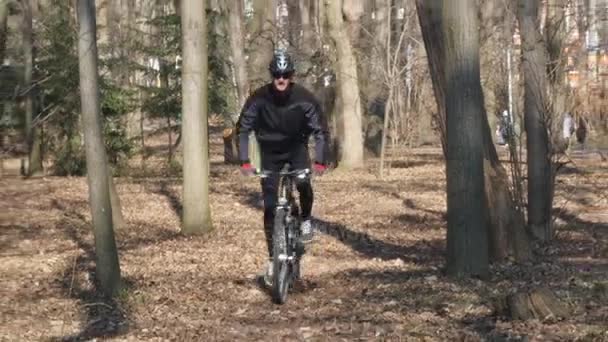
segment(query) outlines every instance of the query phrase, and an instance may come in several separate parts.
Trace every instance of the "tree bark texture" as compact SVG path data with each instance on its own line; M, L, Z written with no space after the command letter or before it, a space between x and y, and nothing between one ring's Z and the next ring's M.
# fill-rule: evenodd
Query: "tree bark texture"
M447 139L447 190L448 220L447 247L447 273L453 275L487 276L489 269L488 243L486 221L486 210L484 200L484 180L482 122L478 119L484 114L482 89L480 83L479 58L479 36L476 0L444 0L442 9L443 29L443 45L445 49L445 60Z
M365 6L364 1L358 0L341 0L342 4L342 11L347 33L352 45L358 44L361 30L360 23L361 18L365 12Z
M547 3L547 15L544 34L545 38L548 60L548 64L547 68L548 72L549 90L548 98L551 99L549 127L551 133L550 140L550 144L563 152L568 146L568 141L562 136L562 124L565 113L571 111L573 107L573 100L570 95L569 87L565 80L567 76L565 71L568 57L564 52L564 46L567 42L566 14L565 10L569 1L565 0L549 0Z
M79 38L78 45L82 116L83 120L90 206L91 206L94 230L96 263L96 275L103 292L109 295L115 295L120 288L120 269L113 228L112 215L113 209L111 203L107 158L103 141L98 82L95 7L93 0L78 0L77 9L79 25Z
M35 108L35 86L33 82L34 61L33 13L31 0L21 0L20 3L23 13L22 30L24 69L24 86L26 90L25 97L25 121L26 139L28 147L28 166L26 172L27 176L36 176L41 174L43 170L39 130L33 124Z
M437 112L434 116L438 124L444 158L447 158L446 134L445 91L444 87L445 83L445 77L442 66L443 64L444 47L442 45L442 30L441 7L441 0L416 0L417 11L423 39L427 54L429 69L431 77L433 90L437 104Z
M524 79L524 118L526 135L527 159L528 167L527 171L528 181L528 226L531 233L537 238L544 241L548 240L552 237L551 224L551 211L552 175L547 124L547 80L546 69L548 58L541 34L539 30L539 0L520 0L518 4L518 17L522 39L522 64Z
M305 73L300 80L301 83L308 87L313 87L315 75L311 72L316 63L314 57L319 51L321 47L316 42L314 38L315 31L313 25L312 11L311 0L301 0L297 2L297 12L299 15L299 23L300 21L299 31L301 34L298 39L297 52L300 57L298 59L298 63L301 73Z
M485 187L488 224L490 242L489 246L491 259L495 261L501 261L510 254L514 255L517 260L523 261L531 258L530 244L526 235L523 214L517 208L509 187L507 172L499 161L497 153L493 143L487 116L484 109L479 117L482 127ZM447 148L445 143L447 135L445 125L446 121L445 112L446 105L445 88L444 60L445 48L442 44L443 38L443 24L441 16L442 5L441 0L432 0L426 1L418 0L416 3L422 32L424 39L431 77L439 114L437 118L442 135L442 145L446 156Z
M337 69L336 75L338 87L338 95L341 99L341 114L339 115L343 129L340 150L339 164L343 167L347 168L357 168L363 166L362 110L358 84L357 65L353 49L347 33L345 24L343 18L341 1L335 0L325 0L327 20L331 37L336 47Z
M0 0L0 65L2 65L4 61L6 48L7 32L8 12L8 6L9 0Z
M209 172L208 139L207 104L207 78L208 72L207 55L207 39L205 1L185 1L180 4L182 28L182 103L183 113L182 126L183 148L183 212L182 233L187 234L195 234L206 233L212 230L211 213L209 199Z
M301 47L308 50L314 47L313 39L313 34L314 32L311 17L311 7L310 0L298 0L298 10L300 17L301 28L302 32L301 43Z
M381 180L384 176L384 168L385 158L387 146L386 147L387 141L387 136L389 124L389 118L392 112L394 116L396 111L392 110L393 104L393 96L395 89L394 85L389 87L389 92L387 100L385 106L382 132L380 154L379 177Z
M242 1L238 0L230 0L230 6L228 6L228 10L230 33L230 40L235 77L237 86L238 101L237 108L242 108L248 96L248 83L247 66L244 51L243 14L243 8Z
M324 0L311 0L313 3L313 10L314 16L313 21L315 32L315 43L317 48L321 49L322 47L323 38L325 34L325 30L326 18Z
M269 77L268 66L277 43L275 31L276 20L275 16L277 5L277 0L253 0L254 12L252 26L250 30L252 39L249 45L250 53L249 65L250 69L249 75L252 86L256 87L268 81Z
M387 43L389 32L390 21L388 17L390 12L391 0L374 0L375 16L371 30L372 37L370 37L371 41L370 61L360 66L361 73L360 77L364 80L361 85L363 91L367 94L368 100L367 108L371 107L370 103L384 102L386 98L386 82L385 75L387 66ZM369 133L369 126L365 129Z
M490 253L492 260L499 261L503 260L511 254L519 261L529 260L532 256L530 242L525 230L525 221L523 208L518 208L513 194L510 190L507 171L499 161L492 136L493 126L489 120L495 117L496 110L508 108L506 103L500 108L500 94L507 86L506 77L498 78L496 74L497 70L494 66L492 59L497 57L488 50L504 46L499 37L504 37L508 40L512 39L512 23L515 19L510 16L504 4L498 4L492 0L483 0L480 6L480 41L485 43L482 49L488 52L481 55L481 71L482 79L486 81L487 86L484 90L484 100L487 93L494 101L489 106L486 100L483 107L487 110L482 117L483 125L486 189L486 196L488 203L490 242ZM499 58L503 59L504 51L500 51ZM487 80L494 77L495 85ZM503 35L499 34L501 30L506 31Z
M123 216L121 203L120 198L118 194L117 188L113 178L112 169L108 163L108 179L110 195L110 199L112 208L112 213L113 229L118 230L126 227L126 223Z

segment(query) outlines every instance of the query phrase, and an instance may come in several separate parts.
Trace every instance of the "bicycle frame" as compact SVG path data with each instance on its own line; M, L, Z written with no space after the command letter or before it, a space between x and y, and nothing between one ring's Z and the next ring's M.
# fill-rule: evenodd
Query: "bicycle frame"
M299 214L299 208L296 202L293 192L295 178L303 179L309 176L312 171L308 168L300 170L290 170L290 165L286 164L281 171L275 173L279 173L279 183L277 203L274 211L285 210L286 214L286 225L292 228L294 219L297 224L297 218ZM299 231L291 229L287 229L287 241L295 241L299 232ZM260 174L263 179L274 173L270 171L262 171ZM286 256L281 256L281 259L293 260L294 256L284 255ZM299 257L304 252L298 249L296 253Z
M299 207L296 202L293 194L294 178L306 178L310 172L310 169L300 170L290 170L290 165L287 163L279 173L279 184L277 204L275 208L275 221L273 230L274 254L275 261L274 265L273 298L276 303L284 303L286 299L288 288L292 288L294 280L298 279L300 275L300 259L304 252L304 246L299 240ZM267 177L274 173L266 171L261 173L262 178Z

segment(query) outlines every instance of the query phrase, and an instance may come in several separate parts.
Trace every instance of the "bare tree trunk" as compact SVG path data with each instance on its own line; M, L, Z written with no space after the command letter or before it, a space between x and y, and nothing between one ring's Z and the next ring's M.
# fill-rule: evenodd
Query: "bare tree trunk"
M342 11L346 26L346 29L352 45L357 44L359 39L361 28L360 23L360 19L363 15L365 10L364 2L359 0L341 0L342 4Z
M249 83L244 48L243 18L244 14L243 7L243 2L239 0L230 0L226 9L228 13L228 19L233 71L234 75L234 82L236 85L236 110L232 117L232 127L227 128L224 135L224 159L226 163L230 163L238 161L237 155L238 147L237 131L236 127L239 117L240 110L244 105L249 93Z
M364 91L368 94L368 102L377 101L384 101L384 94L386 94L386 82L385 77L387 44L388 38L390 31L390 17L391 0L375 0L375 23L373 27L372 50L370 54L371 61L362 66L362 77L368 82L363 82Z
M108 52L112 57L116 59L110 67L110 74L113 81L123 88L134 89L137 83L137 72L129 67L130 63L136 61L136 49L132 49L132 42L137 39L134 32L140 29L137 18L137 5L135 0L108 0L107 4L108 8L106 21L108 38L107 38L110 48ZM126 113L122 120L126 130L127 136L132 139L141 136L139 120L141 116L137 107L136 109L130 112ZM153 2L149 1L145 3L148 3L152 6Z
M2 65L4 61L6 48L7 32L8 7L9 0L0 0L0 65Z
M267 66L270 61L274 48L276 48L276 36L274 31L276 22L275 18L275 14L277 6L277 0L253 0L254 13L253 14L253 27L248 31L252 34L251 49L249 63L250 71L249 75L253 85L255 87L264 83L268 80L268 70Z
M275 32L277 0L253 0L253 4L254 10L252 26L250 30L252 38L249 46L251 50L249 57L249 75L250 86L254 88L262 84L267 82L269 76L268 67L273 51L277 46L277 36ZM252 131L249 139L250 143L249 148L252 164L257 168L261 168L261 159L258 144L255 135Z
M313 0L314 19L313 23L315 32L315 45L318 49L322 48L322 43L325 32L324 26L326 22L325 17L325 11L324 0Z
M359 91L357 71L357 64L352 46L346 30L342 12L341 2L337 0L325 0L326 13L331 37L336 47L337 61L337 80L339 95L341 99L341 123L343 127L339 164L346 168L355 168L362 167L364 162L363 155L362 114L361 101Z
M231 0L228 9L229 14L230 40L233 62L237 88L238 99L237 108L241 108L244 104L248 96L248 83L247 66L244 52L243 17L243 2L239 0ZM232 121L236 124L236 119Z
M42 174L43 170L39 132L35 127L33 122L35 107L35 86L33 82L34 62L33 29L33 16L31 0L21 0L20 3L23 13L22 31L24 64L24 87L26 88L25 101L25 132L28 149L28 166L26 172L26 176L37 176Z
M400 82L402 71L399 63L401 47L405 36L405 26L403 26L400 35L394 48L392 41L392 13L390 3L386 2L387 14L383 17L387 33L385 37L386 41L382 45L384 48L384 62L379 61L386 69L381 71L384 77L382 87L388 87L389 94L385 105L384 118L381 141L380 154L379 178L382 179L384 175L384 163L387 145L386 142L391 120L391 112L393 119L393 133L391 137L393 147L395 146L398 115L400 112Z
M311 0L302 0L297 2L297 12L299 15L300 26L298 28L298 33L302 32L298 41L298 52L301 56L299 59L300 70L305 73L305 76L301 78L301 82L308 87L312 87L314 84L314 76L312 72L314 65L314 61L312 58L315 54L319 52L319 46L315 44L314 35L315 33L313 25L313 19L311 16L312 5L311 7Z
M302 33L301 46L307 49L311 49L314 45L313 44L313 26L311 22L311 17L310 8L311 10L310 1L312 0L298 0L298 6L300 17L301 27Z
M486 276L489 271L488 240L485 214L486 214L484 186L483 147L482 124L479 118L484 114L483 97L480 81L479 60L479 36L476 0L444 0L442 13L445 54L444 60L446 85L447 145L448 157L446 166L447 180L448 227L447 240L447 273L454 276L459 275Z
M519 0L518 17L522 39L522 58L524 81L524 119L527 139L526 140L528 169L528 227L533 235L543 241L548 241L552 237L551 220L551 208L552 176L549 145L549 139L547 129L547 106L546 91L547 83L546 68L548 59L538 24L538 20L539 0Z
M112 208L112 213L113 227L116 231L126 227L126 225L122 211L121 206L120 198L117 191L116 184L113 179L112 169L108 163L108 177L109 177L108 181L109 185L110 197Z
M379 177L381 179L383 179L384 173L384 163L386 151L386 144L387 136L389 125L389 118L393 101L394 86L389 86L389 94L386 103L384 113L384 118L382 134L381 147L380 154ZM395 113L393 109L393 117Z
M390 31L390 25L385 25L391 12L391 0L375 0L375 10L376 24L374 28L374 43L378 48L378 55L376 59L381 59L385 57L382 52L385 51L386 47L387 38Z
M492 260L499 261L506 259L512 253L518 261L525 261L532 257L530 242L525 230L525 221L523 209L517 203L515 195L510 189L507 171L499 161L492 136L492 120L495 116L496 111L506 108L508 100L500 101L501 92L507 87L507 79L500 79L495 86L490 85L484 89L484 94L490 95L491 101L485 101L484 106L486 110L482 118L483 124L486 190L486 195L488 206L490 232L490 252ZM504 42L496 40L505 37L509 42L512 38L512 31L511 27L514 20L509 14L509 9L493 0L485 0L481 2L480 15L480 36L483 42L482 49L489 51L504 46ZM497 79L496 70L493 66L491 59L495 58L489 52L481 55L482 64L481 68L483 80L490 84L487 80L492 77ZM498 34L501 29L506 32L502 35ZM519 182L515 178L512 182ZM498 44L494 47L490 44ZM488 106L488 102L494 103ZM496 107L502 105L506 107Z
M529 241L525 233L523 214L517 208L510 190L506 171L500 162L493 143L487 116L485 109L480 118L482 125L486 203L490 243L490 255L493 261L501 261L512 253L520 262L532 258ZM442 145L447 152L445 124L446 120L445 113L445 84L436 82L446 82L443 66L445 46L441 46L442 36L441 0L417 1L419 19L424 39L434 91L440 115L437 119L444 130L442 134Z
M182 41L182 97L183 117L182 126L184 167L183 168L183 220L182 233L187 234L197 234L209 232L213 229L209 199L209 175L207 101L207 76L208 72L207 55L207 39L205 1L185 1L181 3Z
M447 159L447 152L446 139L447 133L446 124L445 91L444 86L446 83L444 73L442 69L444 52L444 48L442 42L441 0L416 0L417 11L423 39L427 54L429 69L432 81L433 90L437 104L437 112L434 116L438 124L440 132L440 136L444 158Z
M96 264L96 275L103 292L109 295L116 295L120 287L120 268L114 234L112 218L113 209L111 203L107 158L103 142L98 83L95 7L93 0L78 0L79 38L78 47L82 114L84 127L90 203L94 228Z
M551 120L548 122L551 134L550 139L552 146L558 147L561 152L566 150L569 144L569 140L565 139L562 134L562 125L564 114L572 109L571 98L569 95L568 85L565 81L565 68L567 64L567 57L563 49L567 39L566 24L565 26L566 15L565 10L568 4L567 0L550 0L547 4L547 16L545 28L545 39L548 56L548 77L550 88L550 93L548 97L551 101Z

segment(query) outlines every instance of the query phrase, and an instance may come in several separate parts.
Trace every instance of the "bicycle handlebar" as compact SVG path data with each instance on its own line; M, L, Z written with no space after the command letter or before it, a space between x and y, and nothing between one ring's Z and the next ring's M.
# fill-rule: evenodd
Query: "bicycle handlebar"
M279 174L280 176L307 175L311 173L311 170L308 168L304 169L300 169L288 171L277 171L261 170L255 169L254 174L254 175L258 176L262 178L267 177L273 174Z

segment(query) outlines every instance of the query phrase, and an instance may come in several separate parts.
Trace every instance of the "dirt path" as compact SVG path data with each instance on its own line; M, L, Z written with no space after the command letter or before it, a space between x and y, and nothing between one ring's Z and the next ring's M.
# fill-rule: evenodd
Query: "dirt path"
M482 339L501 341L527 336L528 340L574 340L580 337L607 341L608 301L608 220L603 215L608 212L608 177L605 166L596 161L582 160L577 170L560 177L556 207L560 230L553 245L542 249L536 265L504 265L496 269L490 282L449 280L442 275L445 228L444 217L445 205L443 167L438 154L419 149L403 160L394 162L390 176L382 182L366 171L345 174L337 171L315 180L316 202L314 212L320 232L304 260L303 281L285 306L275 306L253 280L266 260L261 220L261 201L257 179L242 179L234 167L222 165L217 154L212 161L211 200L215 232L207 237L186 238L179 235L181 180L168 177L118 178L118 187L128 227L117 232L122 274L128 286L114 303L97 297L92 284L94 255L85 178L54 178L24 180L13 176L0 180L0 230L0 341L69 339L76 340L109 335L115 341L214 340L331 340L476 341ZM495 299L516 288L526 288L539 284L548 286L576 311L567 322L508 322L495 311Z

